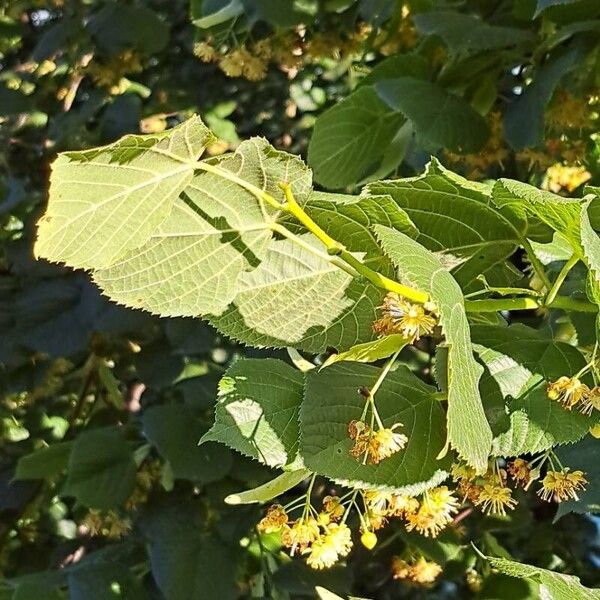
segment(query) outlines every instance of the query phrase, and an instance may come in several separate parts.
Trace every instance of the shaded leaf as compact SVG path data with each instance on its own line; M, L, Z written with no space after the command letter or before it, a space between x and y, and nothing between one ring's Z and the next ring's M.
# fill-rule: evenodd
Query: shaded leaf
M445 470L449 465L449 461L436 459L445 442L444 412L440 404L433 396L434 389L423 383L403 366L389 374L376 394L377 409L385 425L389 427L398 422L403 424L401 431L407 434L409 439L406 448L374 466L364 464L350 455L352 443L347 430L349 422L360 418L365 400L358 391L362 386L371 387L381 373L379 368L361 364L336 364L319 371L314 370L306 374L307 380L305 394L300 413L301 454L307 467L316 473L337 480L347 480L360 487L376 487L402 490L406 493L416 494L441 482L446 476Z
M198 445L204 429L200 422L186 405L169 404L161 406L152 407L145 411L142 418L143 431L146 436L164 458L169 461L175 478L187 479L203 483L209 483L224 478L232 464L232 458L228 450L217 444L208 444Z
M396 112L381 100L373 87L366 86L360 88L324 113L317 119L311 138L308 151L308 163L314 171L315 180L327 188L341 188L358 183L376 170L383 158L387 147L405 120L403 116Z
M303 374L278 359L244 359L234 363L220 383L219 398L216 408L215 423L209 432L202 437L202 442L213 441L224 443L233 449L272 467L281 467L295 460L298 449L299 428L298 423L298 415L303 392Z
M376 82L375 87L376 91L386 104L403 115L412 122L418 138L425 147L435 149L443 147L455 152L469 153L479 150L487 140L489 131L486 121L463 99L447 91L433 83L409 77L402 77L397 79Z
M122 505L132 493L135 483L136 467L130 445L124 439L121 431L115 428L104 428L85 431L78 436L74 442L68 465L68 472L63 494L75 496L81 503L91 508L106 509Z

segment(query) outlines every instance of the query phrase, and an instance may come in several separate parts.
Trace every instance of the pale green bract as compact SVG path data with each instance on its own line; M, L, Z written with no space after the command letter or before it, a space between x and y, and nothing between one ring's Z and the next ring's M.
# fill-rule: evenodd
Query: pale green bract
M382 226L376 226L375 230L385 252L390 256L403 280L429 292L439 311L441 325L449 348L448 357L448 441L464 459L481 472L486 470L492 439L492 432L484 412L478 388L478 383L483 370L473 357L469 328L464 306L463 296L457 283L434 254L404 234Z

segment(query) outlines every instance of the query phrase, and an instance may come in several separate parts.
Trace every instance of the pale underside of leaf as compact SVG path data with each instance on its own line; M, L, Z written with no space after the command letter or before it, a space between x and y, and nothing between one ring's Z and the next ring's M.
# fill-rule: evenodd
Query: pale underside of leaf
M63 262L75 268L99 268L109 266L127 251L144 243L158 226L170 213L175 200L191 179L194 171L193 165L213 136L198 118L193 118L165 134L158 136L127 136L111 145L99 149L61 154L54 164L50 184L50 198L47 211L39 223L35 254L54 262Z

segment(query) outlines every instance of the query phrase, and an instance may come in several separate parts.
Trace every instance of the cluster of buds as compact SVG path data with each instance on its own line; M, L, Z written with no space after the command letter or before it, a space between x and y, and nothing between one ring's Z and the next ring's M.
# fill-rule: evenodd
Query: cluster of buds
M576 377L561 376L558 380L549 383L547 387L547 395L549 399L559 402L565 409L571 410L575 407L584 414L591 415L594 409L600 410L600 387L598 386L590 389L586 384L582 382Z
M436 562L427 560L422 556L419 558L407 561L399 557L394 557L392 561L392 575L395 580L399 580L411 582L423 586L427 586L433 583L438 578L442 571L442 567Z
M459 501L446 486L440 486L425 492L420 500L414 497L382 491L368 491L363 493L365 508L365 513L362 520L365 531L381 529L392 518L399 518L403 520L408 531L416 531L426 537L436 537L446 526L452 522L453 516L458 510Z
M351 455L358 460L362 459L371 464L375 465L385 459L402 450L408 442L408 436L395 431L403 425L397 422L388 428L382 426L375 430L362 420L352 420L348 426L348 433L353 443L351 450Z
M312 507L304 511L301 517L291 521L286 511L281 505L274 505L268 508L266 516L258 523L258 530L262 533L269 533L280 532L283 546L289 549L292 556L298 553L306 557L306 561L309 566L318 570L331 567L340 559L348 555L352 547L351 530L342 519L345 510L339 498L335 496L326 496L323 501L323 511L313 515Z
M385 297L383 304L379 307L383 316L373 324L374 331L380 336L385 336L393 334L400 334L412 342L418 340L421 336L431 334L438 321L435 305L428 302L423 305L411 303L395 292L388 292Z

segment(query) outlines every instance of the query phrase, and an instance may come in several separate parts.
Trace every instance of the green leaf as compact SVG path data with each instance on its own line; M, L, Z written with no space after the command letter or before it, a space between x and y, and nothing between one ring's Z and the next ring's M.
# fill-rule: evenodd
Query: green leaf
M510 27L491 25L475 15L464 14L454 11L447 11L442 10L421 13L414 16L415 26L420 33L437 35L442 38L452 53L459 54L466 54L502 48L510 48L531 41L533 37L529 31Z
M429 293L432 301L438 306L440 322L448 346L447 369L448 395L448 441L467 462L480 471L485 471L492 441L492 432L483 409L478 385L483 369L474 359L471 345L469 326L465 312L463 295L456 281L435 256L420 244L401 233L381 226L376 226L375 230L384 250L396 265L402 280Z
M72 447L72 442L61 442L40 449L21 457L17 464L15 475L15 479L21 480L34 479L42 479L54 477L58 475L67 468L67 466Z
M126 442L121 431L112 427L86 431L80 434L74 442L68 465L68 472L63 494L76 497L81 503L91 508L106 509L122 505L132 493L135 483L136 467L130 445Z
M300 413L301 454L307 467L316 473L337 480L348 480L358 487L376 487L399 490L411 494L417 494L440 483L448 474L444 471L449 465L449 460L436 460L445 442L444 411L433 395L434 389L422 382L403 366L389 374L376 394L377 409L386 427L400 422L409 439L406 448L374 466L364 464L350 455L352 443L347 430L349 422L360 418L365 400L358 391L361 386L371 387L380 375L380 369L366 364L335 364L320 371L313 370L306 374L305 396Z
M342 188L359 182L375 171L385 156L386 149L405 120L403 116L392 109L381 100L373 87L366 86L360 88L321 115L316 121L308 149L308 164L314 171L315 180L325 187L332 189Z
M581 207L580 224L580 230L581 244L586 263L589 269L588 283L591 288L588 295L593 302L600 305L600 239L593 227L590 218L590 210L593 204L600 204L598 200L591 200L590 196L586 196L587 202ZM597 330L600 331L600 325L597 325Z
M363 254L363 261L373 268L385 274L394 273L390 261L381 250L372 230L373 225L380 224L400 231L414 238L418 235L417 229L405 211L396 200L389 195L378 195L374 194L357 196L318 192L312 192L303 208L324 231L343 244L349 251ZM286 222L286 226L294 227L291 223Z
M89 19L86 26L99 50L107 54L118 54L128 49L133 48L144 54L152 54L160 51L167 45L169 38L169 26L160 18L156 12L143 5L129 5L114 1L109 2Z
M241 305L232 304L222 316L211 318L212 324L231 338L252 346L263 347L280 347L291 346L315 353L323 352L328 346L344 350L357 343L373 339L372 323L377 317L377 307L381 304L382 296L381 290L372 285L353 278L310 252L287 241L277 241L263 262L265 266L257 273L252 273L247 276L248 286L246 292L240 295ZM304 235L305 242L316 245L314 238ZM290 319L289 314L294 314L295 319Z
M354 346L345 352L331 355L323 364L323 368L337 362L347 361L354 362L363 362L370 363L390 356L407 345L411 341L399 334L393 334L362 344Z
M161 406L152 407L145 411L142 418L143 431L146 436L164 458L169 461L175 478L186 479L206 484L224 478L232 464L232 458L228 450L217 444L208 444L198 445L204 429L200 422L186 405L169 404Z
M428 76L428 66L426 60L418 54L393 54L375 65L371 72L363 79L359 83L360 86L372 85L379 81L407 76L425 80Z
M197 507L190 503L186 504L156 505L146 520L145 529L150 545L150 560L153 576L156 584L166 599L173 600L190 600L198 598L213 598L221 600L235 600L238 596L236 578L238 554L214 534L205 532Z
M499 179L494 185L492 195L493 202L499 207L511 209L523 218L528 220L528 227L534 226L537 220L553 230L562 234L571 244L574 251L581 255L580 234L580 215L583 204L581 199L565 198L522 182L509 179Z
M545 10L550 7L555 6L559 6L571 4L578 2L578 0L537 0L535 15L537 18Z
M553 56L537 69L533 76L533 81L523 90L522 94L516 97L504 112L504 127L506 139L511 147L516 151L526 147L537 147L543 145L545 128L545 108L561 79L569 72L578 66L584 55L580 47L574 46L557 55Z
M412 178L370 183L363 192L363 196L389 195L407 214L419 232L415 239L431 251L439 252L443 262L451 269L454 277L464 289L470 291L474 286L481 287L476 278L481 274L485 275L490 285L494 285L494 268L504 264L506 258L514 252L524 232L525 224L510 208L499 210L491 203L491 192L487 186L469 181L445 169L436 159L432 159L423 175Z
M255 268L265 256L272 233L271 226L276 217L273 210L262 206L253 194L233 182L213 173L197 172L188 184L183 194L174 204L171 214L152 234L145 244L131 251L109 267L95 272L94 280L113 300L131 307L140 307L163 316L192 316L222 313L235 298L238 287L245 287L244 277L252 277L251 269ZM219 168L274 195L282 196L277 184L288 179L299 199L303 199L310 182L310 175L296 158L274 152L264 140L256 139L242 143L235 154L221 160Z
M557 454L562 464L572 470L582 470L585 474L588 484L583 491L578 492L579 499L563 501L559 504L556 519L570 512L583 513L600 513L600 475L597 454L600 441L596 438L589 435L580 442L557 449Z
M232 505L259 503L265 503L281 495L291 489L295 487L305 479L311 475L310 471L306 469L300 469L283 473L272 480L255 488L237 493L228 495L225 499L226 503Z
M492 567L505 574L514 577L527 579L540 584L540 597L550 600L590 600L600 598L600 590L589 589L582 586L578 577L555 572L537 567L502 558L486 557Z
M382 100L391 108L401 113L412 122L418 138L425 147L433 149L443 147L455 152L476 152L485 144L489 135L489 129L485 120L463 99L448 92L434 83L424 81L410 77L403 77L396 79L377 82L374 87Z
M294 461L298 451L298 440L299 436L298 415L303 392L303 374L281 361L274 359L243 359L233 364L220 383L219 398L216 408L215 423L209 432L202 437L201 442L214 441L220 442L239 452L272 467L281 467Z
M472 339L479 358L486 368L480 384L481 393L494 431L493 451L495 455L508 457L544 451L556 445L575 442L583 437L594 423L593 419L575 411L567 411L559 403L549 400L546 395L544 381L553 381L564 375L574 375L586 364L585 357L574 347L565 343L543 338L537 331L520 324L508 327L477 325L471 328Z
M144 244L170 213L176 198L190 182L194 171L193 163L214 137L198 118L194 118L163 134L145 136L129 135L109 146L83 151L62 153L54 163L51 176L48 208L38 225L38 235L34 250L36 255L54 262L63 262L73 267L87 269L107 267L130 250Z

